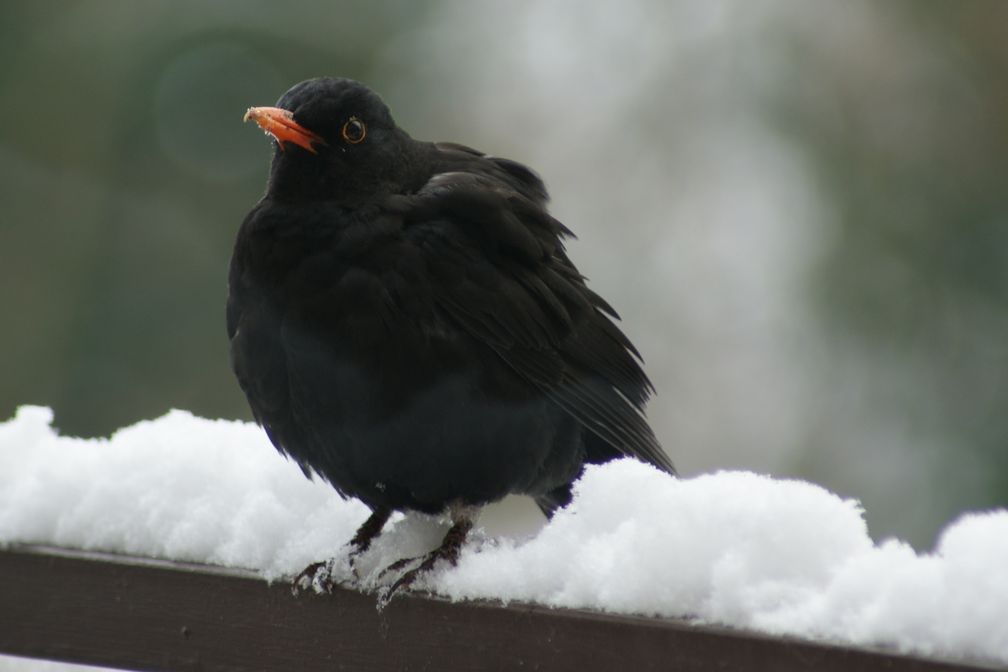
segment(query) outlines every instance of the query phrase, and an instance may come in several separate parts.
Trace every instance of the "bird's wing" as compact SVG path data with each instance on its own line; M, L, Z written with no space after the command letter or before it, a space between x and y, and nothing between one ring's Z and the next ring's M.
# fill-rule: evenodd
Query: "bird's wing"
M572 234L544 210L545 195L519 182L535 174L520 165L495 159L480 159L493 165L480 172L461 170L436 174L417 194L394 197L388 206L403 219L403 233L425 258L439 310L449 322L496 352L508 365L621 455L634 456L673 473L674 469L643 416L643 406L653 390L633 345L611 320L618 317L611 307L588 287L566 255L562 240Z

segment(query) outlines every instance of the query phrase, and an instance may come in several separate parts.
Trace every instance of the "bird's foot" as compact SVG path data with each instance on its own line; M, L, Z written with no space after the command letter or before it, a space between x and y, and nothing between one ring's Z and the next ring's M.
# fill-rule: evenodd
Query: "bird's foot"
M357 560L366 550L352 544L349 554L343 557L338 556L325 561L314 562L301 571L292 581L291 585L293 594L298 595L309 591L322 594L332 593L334 588L339 585L359 586L362 580L357 568Z
M402 573L388 588L382 591L379 597L379 607L381 608L388 604L397 594L410 588L419 577L433 569L439 560L445 560L452 566L456 565L463 545L475 522L471 518L466 517L456 521L446 534L440 546L432 551L422 556L402 559L395 562L384 569L379 575L379 579L391 573L399 572L411 565L416 565Z
M330 568L329 566L331 561L319 561L309 565L294 578L291 583L291 587L292 593L296 596L308 591L321 592L331 592L333 585Z
M338 557L329 560L311 563L292 580L292 592L296 595L311 590L317 593L331 593L333 589L340 581L338 575L348 573L340 571ZM391 514L391 509L376 508L358 529L349 543L350 551L346 557L347 569L355 582L360 583L360 578L356 566L357 559L368 550L372 542L380 533Z

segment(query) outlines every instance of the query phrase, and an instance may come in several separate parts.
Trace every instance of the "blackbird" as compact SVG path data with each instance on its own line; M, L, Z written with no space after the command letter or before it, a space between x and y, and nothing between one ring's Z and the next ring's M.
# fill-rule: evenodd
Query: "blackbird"
M547 516L571 500L571 485L585 465L630 455L674 475L674 468L646 421L642 410L653 389L634 346L614 323L618 315L587 283L568 257L563 241L574 234L547 212L547 192L541 179L525 165L456 144L416 141L397 126L384 102L366 86L349 79L324 77L297 83L272 107L252 107L245 114L272 137L273 153L266 192L240 226L231 260L226 317L232 367L255 416L279 452L294 460L307 476L318 475L344 496L361 499L373 512L351 540L351 556L364 552L395 509L450 515L452 526L441 545L399 578L392 590L407 585L442 558L454 563L480 506L514 493L531 496Z

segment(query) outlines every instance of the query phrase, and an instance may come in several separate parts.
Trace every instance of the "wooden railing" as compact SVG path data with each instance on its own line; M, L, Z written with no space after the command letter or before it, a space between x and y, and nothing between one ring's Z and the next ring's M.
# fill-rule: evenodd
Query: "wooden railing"
M328 596L293 595L286 583L269 584L251 572L131 557L41 547L15 546L0 550L0 653L137 670L261 671L544 670L589 672L595 670L775 670L929 672L999 668L923 659L886 652L834 646L672 621L517 604L459 603L412 595L394 599L382 612L376 609L376 597L342 589Z

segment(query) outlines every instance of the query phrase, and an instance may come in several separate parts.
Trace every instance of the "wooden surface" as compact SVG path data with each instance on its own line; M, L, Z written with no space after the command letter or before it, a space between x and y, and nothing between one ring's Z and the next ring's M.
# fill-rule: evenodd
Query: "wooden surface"
M458 604L417 596L398 598L379 614L374 597L343 589L330 596L292 595L287 583L268 584L251 573L145 559L34 547L0 549L0 652L136 670L242 671L247 670L390 670L548 670L585 672L595 670L777 670L932 672L998 668L960 665L658 620L520 605Z

